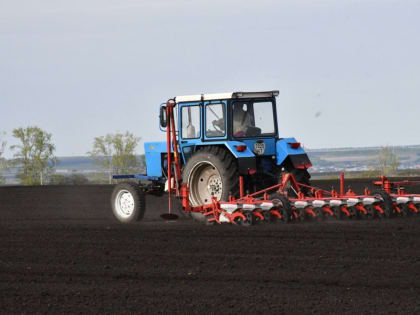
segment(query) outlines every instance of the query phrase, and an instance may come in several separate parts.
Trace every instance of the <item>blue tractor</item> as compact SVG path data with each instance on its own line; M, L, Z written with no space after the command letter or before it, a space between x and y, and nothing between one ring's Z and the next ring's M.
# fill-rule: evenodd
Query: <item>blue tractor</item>
M310 175L306 169L312 166L307 154L295 138L280 138L278 131L276 101L279 91L265 91L261 92L242 92L180 96L160 105L160 129L167 132L167 142L148 142L144 143L147 174L115 175L115 179L139 179L143 184L122 183L116 186L112 198L112 205L115 216L122 222L132 222L141 219L145 211L144 193L163 194L165 190L181 196L181 187L188 189L188 207L196 208L211 203L213 199L227 201L232 197L254 192L277 184L284 173L291 173L299 183L309 184ZM191 213L194 218L202 220L203 214L198 211Z

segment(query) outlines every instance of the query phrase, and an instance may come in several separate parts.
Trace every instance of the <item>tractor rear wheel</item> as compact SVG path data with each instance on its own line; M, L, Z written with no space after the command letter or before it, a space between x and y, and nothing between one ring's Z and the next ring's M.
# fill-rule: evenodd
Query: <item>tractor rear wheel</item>
M127 183L120 183L116 185L112 193L111 200L111 204L114 216L116 217L116 219L123 223L133 223L142 220L145 212L145 196L144 192L142 188L135 184L126 182Z
M230 192L236 196L239 188L238 180L239 176L238 167L236 162L232 155L223 147L213 146L208 146L196 151L188 161L183 170L182 177L189 189L189 198L191 206L199 206L211 203L212 197L222 201L228 201ZM202 213L193 212L191 215L194 220L206 223L208 222Z

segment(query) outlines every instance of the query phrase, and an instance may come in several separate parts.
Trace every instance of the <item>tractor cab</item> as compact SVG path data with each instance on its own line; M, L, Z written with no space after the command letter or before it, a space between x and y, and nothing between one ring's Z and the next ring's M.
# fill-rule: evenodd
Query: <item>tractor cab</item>
M245 174L253 173L257 168L259 163L265 171L275 171L270 169L274 161L276 165L280 165L288 170L296 169L306 169L312 166L305 152L294 138L279 138L278 131L276 103L276 97L280 93L276 91L264 91L262 92L242 92L178 96L174 99L178 107L179 144L183 162L186 163L197 150L205 146L217 145L224 147L237 159L240 173Z
M184 161L186 163L197 146L221 144L226 145L236 152L244 152L249 148L249 154L268 155L275 156L275 144L278 134L275 97L279 94L277 90L267 92L243 92L181 96L174 98L178 106L180 133L180 145Z
M175 98L176 103L179 104L179 112L180 122L184 132L183 136L185 139L200 138L211 140L218 138L240 138L249 138L261 136L267 136L272 137L277 135L277 126L275 104L275 98L278 94L278 91L270 92L244 92L213 94L208 94L185 96L179 96ZM196 128L197 132L192 133ZM199 132L202 130L206 132Z

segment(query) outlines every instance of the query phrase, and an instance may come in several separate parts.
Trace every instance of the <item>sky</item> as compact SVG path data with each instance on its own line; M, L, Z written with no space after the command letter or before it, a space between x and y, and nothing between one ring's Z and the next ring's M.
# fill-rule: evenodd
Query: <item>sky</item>
M420 1L362 0L276 0L249 1L245 0L136 0L40 0L0 0L0 131L4 131L9 145L17 143L11 135L14 128L36 125L52 134L58 156L86 155L92 148L94 137L128 131L142 138L138 153L143 152L143 142L163 140L165 135L158 128L158 104L178 95L239 91L280 90L277 107L280 137L294 136L307 148L324 148L420 144L420 18ZM6 157L12 154L8 149Z

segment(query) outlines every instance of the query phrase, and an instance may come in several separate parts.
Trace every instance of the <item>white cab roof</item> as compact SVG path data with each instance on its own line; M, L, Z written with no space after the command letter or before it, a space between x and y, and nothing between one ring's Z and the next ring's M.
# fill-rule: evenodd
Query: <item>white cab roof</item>
M234 92L228 93L206 94L189 95L183 96L179 96L175 97L175 103L188 102L200 101L219 100L229 99L244 98L254 98L275 97L279 95L279 91L277 89L272 91L248 92Z

